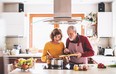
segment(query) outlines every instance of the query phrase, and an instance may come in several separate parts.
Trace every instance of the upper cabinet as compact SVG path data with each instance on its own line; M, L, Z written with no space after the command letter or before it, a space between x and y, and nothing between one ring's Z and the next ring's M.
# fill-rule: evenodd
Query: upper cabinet
M4 2L3 5L3 9L2 16L5 21L6 25L6 36L23 36L24 34L24 17L25 19L24 7L23 3L19 2Z
M113 23L112 12L98 12L98 28L97 29L98 33L98 37L112 37L113 35L113 25L112 21Z
M24 13L4 13L2 14L4 21L5 19L6 25L6 35L9 36L23 36L24 34Z
M0 2L0 14L3 10L3 4L4 3Z
M114 36L113 44L116 45L116 0L112 3L112 7L113 17L113 38Z
M19 2L15 3L11 2L12 3L3 3L3 12L24 12L24 4L22 3L17 3Z

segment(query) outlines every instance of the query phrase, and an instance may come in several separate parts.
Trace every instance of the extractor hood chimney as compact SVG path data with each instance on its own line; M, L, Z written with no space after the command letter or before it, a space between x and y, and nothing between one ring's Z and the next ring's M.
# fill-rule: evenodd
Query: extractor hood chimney
M71 10L71 0L54 0L54 18L50 20L47 20L47 22L63 22L61 21L69 22L73 22L73 23L79 20L74 19L70 18L72 17Z

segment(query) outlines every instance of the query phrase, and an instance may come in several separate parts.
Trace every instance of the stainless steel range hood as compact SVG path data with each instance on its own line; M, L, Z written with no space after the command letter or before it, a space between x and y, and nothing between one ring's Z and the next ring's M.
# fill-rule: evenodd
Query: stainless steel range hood
M72 17L71 10L71 0L54 0L54 18L49 20L46 20L46 22L63 22L61 21L70 22L75 22L79 20L74 19L70 18Z

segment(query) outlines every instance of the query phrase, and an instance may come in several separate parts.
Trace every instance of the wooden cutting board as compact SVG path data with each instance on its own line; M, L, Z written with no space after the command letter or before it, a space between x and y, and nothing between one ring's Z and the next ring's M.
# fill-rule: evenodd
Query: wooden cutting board
M77 54L68 54L66 55L61 55L58 57L64 57L73 56L77 56Z

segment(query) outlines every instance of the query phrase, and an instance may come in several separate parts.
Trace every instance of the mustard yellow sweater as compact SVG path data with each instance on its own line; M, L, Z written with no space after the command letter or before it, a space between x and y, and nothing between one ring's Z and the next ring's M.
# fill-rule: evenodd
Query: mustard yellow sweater
M59 55L63 54L64 44L63 42L58 43L60 44L55 44L51 42L47 42L45 45L41 59L43 62L46 62L47 58L46 56L48 55L47 52L48 50L49 52L52 56L54 58L58 58L59 56Z

